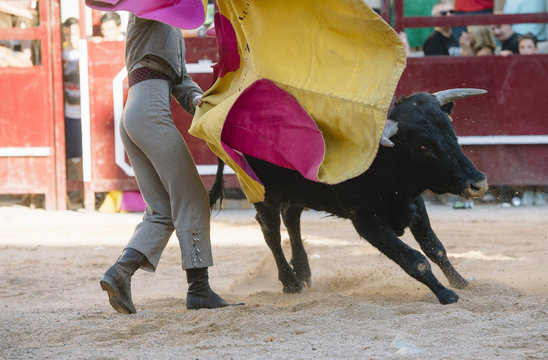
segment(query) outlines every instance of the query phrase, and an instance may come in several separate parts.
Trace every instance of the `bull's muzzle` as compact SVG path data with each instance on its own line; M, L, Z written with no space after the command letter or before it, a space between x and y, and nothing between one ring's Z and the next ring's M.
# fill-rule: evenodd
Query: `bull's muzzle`
M486 178L483 178L483 179L479 181L475 181L471 180L467 181L466 184L464 191L462 195L466 198L479 198L483 196L486 192L488 190L488 186Z

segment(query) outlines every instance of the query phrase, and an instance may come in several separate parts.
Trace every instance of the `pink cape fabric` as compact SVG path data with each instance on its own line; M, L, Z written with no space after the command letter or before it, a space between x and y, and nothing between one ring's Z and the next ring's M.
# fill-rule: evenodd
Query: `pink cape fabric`
M142 212L146 210L146 205L144 201L140 192L138 191L123 191L122 196L122 200L120 206L120 211L129 212Z
M243 91L231 108L225 120L221 135L221 142L226 153L252 178L260 182L242 154L246 154L286 168L296 170L309 180L318 182L318 170L323 160L325 153L325 146L322 134L314 121L293 96L289 94L267 78L256 81Z
M260 181L245 159L244 154L267 161L282 167L298 171L306 178L313 181L318 181L318 171L325 154L325 145L321 131L313 120L295 98L268 79L262 79L254 82L243 91L230 109L223 126L221 136L221 143L226 153L252 178L260 183ZM214 80L230 72L235 71L240 67L240 58L236 34L230 21L223 14L215 13L215 31L219 55L219 62L213 66L213 76Z
M89 0L84 1L88 7L105 11L120 11L118 10L128 11L139 17L160 21L182 29L195 29L204 23L205 17L204 5L202 0L103 0L99 1Z
M230 22L225 16L217 12L214 17L214 28L210 29L215 31L209 31L207 35L216 36L219 58L218 62L213 67L213 82L219 77L223 77L227 73L235 71L240 67L240 56L238 50L238 45L235 31Z

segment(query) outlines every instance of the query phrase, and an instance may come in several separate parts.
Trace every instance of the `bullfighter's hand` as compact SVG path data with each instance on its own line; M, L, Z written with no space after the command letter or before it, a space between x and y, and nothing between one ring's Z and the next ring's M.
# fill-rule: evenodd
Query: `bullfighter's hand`
M198 95L193 98L193 103L194 107L196 107L202 105L202 95Z

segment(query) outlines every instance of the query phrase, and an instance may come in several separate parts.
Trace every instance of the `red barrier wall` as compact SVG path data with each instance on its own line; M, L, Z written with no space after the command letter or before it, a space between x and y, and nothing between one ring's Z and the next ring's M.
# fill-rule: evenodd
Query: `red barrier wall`
M58 0L42 0L40 4L40 26L24 29L0 29L0 39L39 40L41 63L30 68L0 68L0 194L45 194L45 207L49 210L66 208L65 195L65 155L61 50L59 4Z

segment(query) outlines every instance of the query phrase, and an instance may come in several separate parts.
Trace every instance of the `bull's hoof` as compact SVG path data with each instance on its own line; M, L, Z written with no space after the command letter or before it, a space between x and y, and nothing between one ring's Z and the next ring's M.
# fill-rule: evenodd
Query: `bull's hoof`
M296 276L302 283L308 287L312 286L311 285L311 271L309 265L307 261L304 261L296 262L293 258L290 263Z
M455 303L458 301L459 297L456 293L449 289L445 289L436 294L440 303L444 305L449 304Z
M297 293L301 293L303 290L304 286L302 282L298 280L297 281L286 284L283 285L283 292L286 293L292 294Z
M305 287L311 287L311 275L310 271L301 273L298 271L296 271L297 277Z

